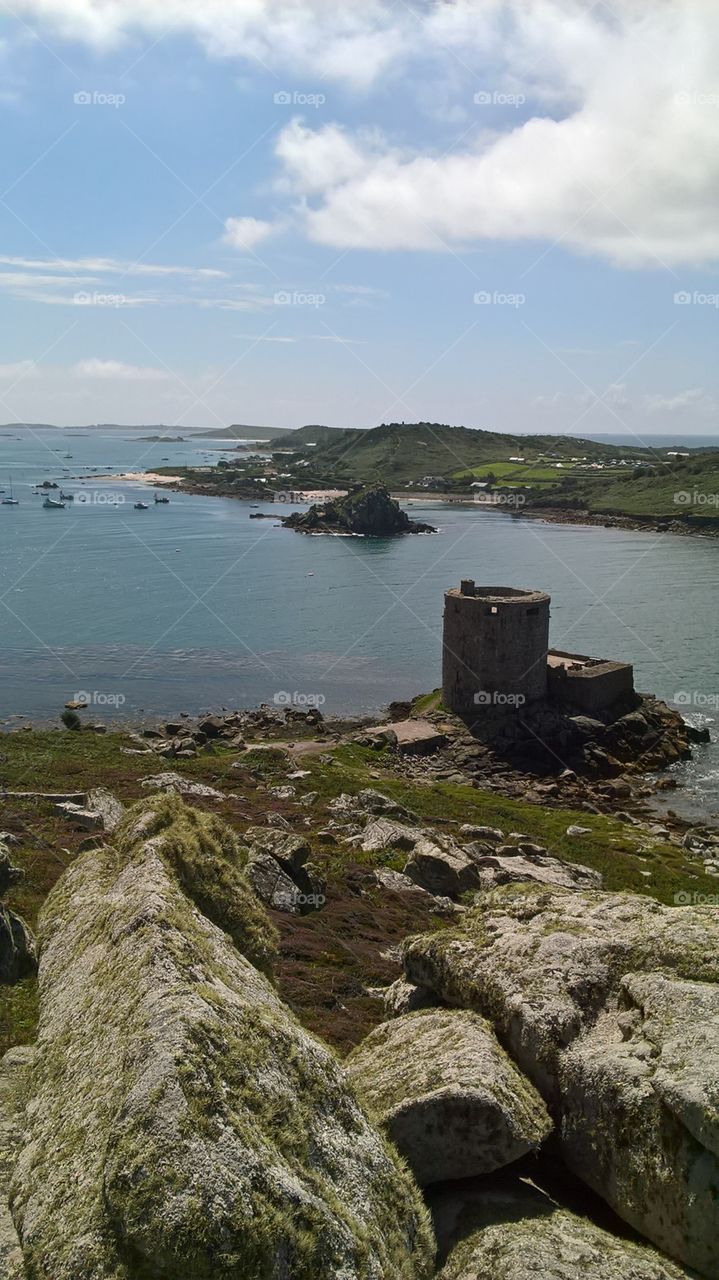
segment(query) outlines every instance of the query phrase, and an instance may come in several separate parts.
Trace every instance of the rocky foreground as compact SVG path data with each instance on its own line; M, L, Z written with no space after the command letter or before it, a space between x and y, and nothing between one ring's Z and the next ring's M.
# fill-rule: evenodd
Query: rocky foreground
M711 904L719 837L713 831L663 827L642 814L642 784L626 746L640 724L612 731L620 775L599 770L525 787L557 786L558 796L535 791L536 803L508 798L500 776L496 792L478 786L494 776L490 757L472 755L463 729L439 712L375 726L330 726L317 711L264 711L169 724L125 737L79 732L9 735L6 764L18 753L18 784L5 792L4 919L5 990L20 994L35 982L36 942L24 919L43 850L55 880L38 918L39 1024L0 1060L0 1273L16 1280L335 1280L671 1280L719 1277L719 917ZM648 707L639 740L658 753L677 728ZM29 753L46 780L44 792L24 790Z

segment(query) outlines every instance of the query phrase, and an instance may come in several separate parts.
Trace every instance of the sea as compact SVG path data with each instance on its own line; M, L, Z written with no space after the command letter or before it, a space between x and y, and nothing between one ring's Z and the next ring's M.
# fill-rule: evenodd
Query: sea
M714 741L675 770L684 790L672 793L671 806L719 816L719 676L716 639L719 578L719 543L714 539L545 523L496 511L417 498L406 506L412 516L435 524L439 533L391 540L303 536L282 528L275 519L251 519L258 511L287 514L291 507L172 493L169 504L156 504L149 485L113 479L123 473L236 458L231 442L203 437L151 442L124 428L0 429L0 486L19 503L0 506L0 728L56 722L67 700L89 701L88 717L108 724L268 704L319 707L328 714L373 714L395 699L407 699L440 684L443 592L466 576L482 583L545 589L551 594L551 642L554 647L633 662L636 686L676 704L692 723L709 725ZM46 479L77 495L64 509L45 509L31 489ZM665 447L700 447L701 437L659 438ZM602 437L612 443L626 443L626 437Z

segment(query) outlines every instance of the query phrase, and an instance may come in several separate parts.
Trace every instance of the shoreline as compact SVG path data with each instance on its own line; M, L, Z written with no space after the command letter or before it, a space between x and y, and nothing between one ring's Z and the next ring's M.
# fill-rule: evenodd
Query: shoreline
M514 508L505 503L478 502L472 496L452 493L428 493L424 495L400 489L390 491L392 497L399 502L418 504L435 503L451 506L473 507L518 519L531 519L550 524L560 524L607 529L623 529L639 532L670 533L679 536L719 538L719 522L699 527L686 524L680 518L656 515L645 516L571 511L560 508L539 509L528 507ZM292 506L292 502L276 502L255 493L243 495L228 491L213 490L202 485L189 482L182 476L161 474L154 472L129 472L118 475L97 475L93 479L147 484L153 487L170 486L177 492L197 496L219 497L248 502L266 502L268 506L286 509ZM295 503L308 503L333 499L344 494L346 490L309 489L296 491Z

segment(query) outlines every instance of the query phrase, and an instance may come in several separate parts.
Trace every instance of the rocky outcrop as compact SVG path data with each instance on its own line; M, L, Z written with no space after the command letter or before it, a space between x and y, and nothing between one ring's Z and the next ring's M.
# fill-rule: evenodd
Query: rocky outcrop
M569 1167L608 1201L622 1218L681 1262L712 1278L719 1272L719 1216L715 1190L719 1182L719 1083L716 1028L719 1021L719 918L711 907L664 907L652 899L626 894L548 890L530 884L495 890L463 917L460 927L410 941L404 949L407 979L434 992L447 1004L470 1008L491 1019L501 1042L550 1103L560 1126L560 1148Z
M561 861L548 855L546 849L535 853L527 845L509 849L501 848L490 853L478 852L474 860L482 889L490 889L504 884L524 882L534 882L550 886L582 889L601 888L602 878L600 873L579 864Z
M409 1176L365 1116L333 1055L297 1023L257 964L270 965L272 928L243 876L243 855L231 831L212 817L187 809L179 798L165 795L130 811L112 846L89 851L68 869L46 902L42 920L41 1003L33 1102L10 1202L32 1280L133 1280L140 1273L149 1280L189 1274L207 1280L262 1280L266 1277L422 1280L431 1272L432 1238L419 1197Z
M0 841L0 985L11 985L34 972L36 968L36 949L34 937L29 927L21 917L4 905L1 899L11 887L22 879L23 873L20 869L13 866L7 846Z
M9 1049L0 1062L0 1275L5 1280L25 1280L26 1274L17 1233L9 1211L8 1192L16 1153L22 1139L24 1112L29 1072L34 1053L32 1047L21 1046Z
M427 1009L400 1017L375 1029L346 1060L348 1072L370 1109L407 1162L420 1184L477 1176L503 1167L538 1147L553 1127L542 1099L502 1050L489 1024L473 1013L457 1010Z
M616 1236L554 1203L549 1197L519 1180L513 1185L464 1190L458 1186L430 1198L442 1258L448 1255L438 1280L581 1280L660 1280L690 1280L690 1273L658 1254L653 1249Z
M287 528L306 533L321 533L350 534L374 537L388 537L409 533L437 532L432 525L411 520L383 485L355 487L344 497L311 506L307 512L301 513L296 512L282 520L282 524Z

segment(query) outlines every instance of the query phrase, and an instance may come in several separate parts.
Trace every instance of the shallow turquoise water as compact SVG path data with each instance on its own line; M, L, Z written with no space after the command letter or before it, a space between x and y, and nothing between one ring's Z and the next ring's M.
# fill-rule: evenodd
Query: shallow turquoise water
M439 535L383 541L304 537L250 517L249 503L176 495L168 505L135 511L132 505L148 488L104 481L70 482L69 475L89 475L88 466L125 470L202 459L199 443L151 445L108 434L78 438L51 432L15 440L0 432L0 488L12 481L19 507L0 507L0 720L17 713L50 719L79 690L93 695L98 718L256 704L284 693L316 698L330 712L371 710L439 684L443 591L466 575L484 583L540 587L552 594L551 642L558 647L633 661L637 686L672 700L679 691L691 693L696 715L716 716L709 699L719 692L715 643L719 545L714 541L626 531L548 525L503 514L418 502L412 512L439 525ZM28 485L51 477L90 499L61 511L43 510Z

